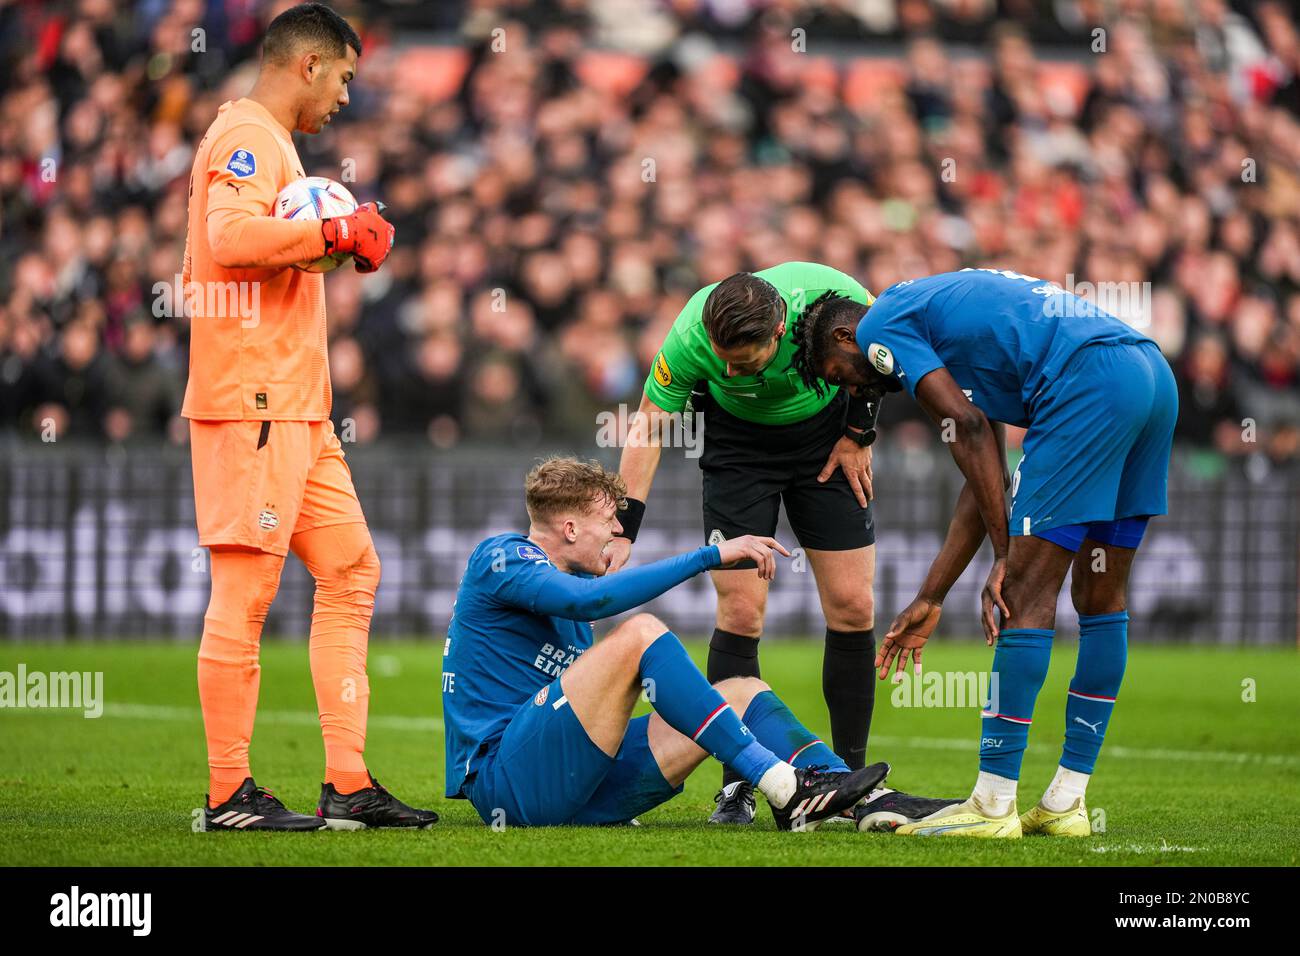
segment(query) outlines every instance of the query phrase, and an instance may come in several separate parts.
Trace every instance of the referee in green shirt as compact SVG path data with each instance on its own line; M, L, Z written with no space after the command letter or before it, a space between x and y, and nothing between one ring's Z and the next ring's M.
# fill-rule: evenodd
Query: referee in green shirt
M820 391L807 387L793 368L794 327L806 307L825 293L835 293L869 305L874 299L860 283L838 270L815 263L787 262L756 273L739 273L695 293L670 329L646 381L640 411L655 423L657 414L702 411L704 417L703 480L704 534L710 543L744 534L774 535L780 502L814 573L827 628L823 662L823 689L830 716L833 749L854 769L863 767L874 698L874 533L871 506L871 449L880 396L857 398L824 383ZM758 655L768 588L751 564L710 572L717 594L717 614L706 674L711 683L735 676L760 676ZM628 511L620 516L624 536L613 540L611 572L628 561L659 461L661 428L650 426L645 439L626 443L619 468L628 488ZM755 805L751 786L728 771L711 820L720 823L752 823Z

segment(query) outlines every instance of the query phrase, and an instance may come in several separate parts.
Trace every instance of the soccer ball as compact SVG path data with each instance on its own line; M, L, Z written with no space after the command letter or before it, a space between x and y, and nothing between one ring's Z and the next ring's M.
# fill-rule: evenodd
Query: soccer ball
M359 206L352 194L340 184L325 177L308 177L293 182L284 187L276 197L273 213L275 217L291 220L315 220L352 214ZM304 271L322 273L334 270L353 258L351 253L337 253L294 267Z

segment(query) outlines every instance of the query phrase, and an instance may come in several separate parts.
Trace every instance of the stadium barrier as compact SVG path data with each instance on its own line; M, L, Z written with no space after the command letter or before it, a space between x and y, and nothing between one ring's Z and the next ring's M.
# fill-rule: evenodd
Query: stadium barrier
M182 449L131 450L60 446L12 446L0 453L0 633L2 638L59 641L117 637L197 641L209 592L207 553L197 545L188 454ZM1254 476L1236 465L1209 478L1176 458L1170 481L1171 516L1154 521L1133 575L1130 599L1133 640L1209 644L1293 644L1297 642L1297 582L1300 565L1300 505L1294 473L1278 470ZM375 635L435 638L445 632L465 560L476 543L489 534L526 527L521 482L537 453L463 448L451 453L368 445L349 450L349 461L383 566L374 619ZM904 450L882 443L875 457L878 631L908 603L942 541L961 478L942 449ZM633 559L641 563L703 543L698 462L666 452ZM792 562L782 562L768 602L767 637L819 636L824 629L809 563L798 550ZM265 630L268 636L304 640L308 629L313 587L305 568L291 555ZM702 575L647 606L685 636L706 636L713 627L714 599L709 581ZM987 546L947 599L939 633L970 639L979 636L978 597L990 559ZM1065 588L1057 626L1072 636L1077 625ZM798 545L783 519L778 537L791 548Z

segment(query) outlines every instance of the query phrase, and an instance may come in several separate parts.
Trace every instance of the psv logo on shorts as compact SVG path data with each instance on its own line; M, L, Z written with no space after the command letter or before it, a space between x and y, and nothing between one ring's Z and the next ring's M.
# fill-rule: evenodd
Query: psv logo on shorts
M258 524L260 528L266 531L271 531L277 528L280 522L278 516L273 511L267 510L262 510L258 517Z
M549 689L549 685L542 688L535 697L534 702L536 706L540 706L544 705L548 697Z

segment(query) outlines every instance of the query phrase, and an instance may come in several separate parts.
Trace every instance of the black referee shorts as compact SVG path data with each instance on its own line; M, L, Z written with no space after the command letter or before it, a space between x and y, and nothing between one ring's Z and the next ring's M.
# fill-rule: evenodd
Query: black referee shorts
M703 472L703 512L706 541L711 543L745 534L773 536L777 527L780 503L784 501L787 518L800 545L806 549L834 551L859 549L875 543L871 504L861 507L841 468L824 483L816 481L834 445L843 435L848 397L842 389L824 409L805 421L779 425L752 423L724 411L706 395L695 394L693 406L704 414L704 442L699 464ZM741 562L736 568L755 567L754 562Z

